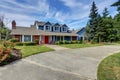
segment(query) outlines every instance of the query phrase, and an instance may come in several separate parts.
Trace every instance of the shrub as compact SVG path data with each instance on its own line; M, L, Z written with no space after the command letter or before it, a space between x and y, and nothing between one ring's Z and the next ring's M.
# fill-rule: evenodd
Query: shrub
M69 41L63 40L65 41L58 41L54 43L58 45L59 44L80 44L85 43L81 40L82 41Z
M92 39L91 44L94 44L99 43L97 41L93 40Z
M63 44L66 44L69 43L65 40L64 39Z
M39 39L35 39L35 41L33 41L37 44L39 44Z
M54 43L58 45L61 44L63 43L60 41L57 41Z
M27 46L36 45L38 43L34 42L17 42L16 45L19 46L24 46L22 45Z
M14 48L14 46L15 46L13 42L5 41L4 43L3 41L3 46L6 48Z
M72 44L76 44L78 42L76 41L72 41Z
M16 45L19 46L23 46L23 43L21 42L16 42Z
M18 39L17 38L13 38L8 41L12 42L18 42Z
M23 42L23 45L26 46L36 45L36 42Z
M81 40L77 42L79 43L77 44L80 44L85 43Z

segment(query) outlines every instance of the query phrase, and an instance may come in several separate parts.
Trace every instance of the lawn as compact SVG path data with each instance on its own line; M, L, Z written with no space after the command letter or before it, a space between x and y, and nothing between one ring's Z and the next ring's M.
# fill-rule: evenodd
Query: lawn
M22 57L25 57L36 54L50 51L52 51L54 50L45 46L41 45L42 46L16 46L16 48L21 49L22 55Z
M97 77L98 75L98 80L120 80L120 53L118 53L113 55L112 55L106 58L100 63L98 68L98 72Z
M70 48L74 49L75 48L81 48L90 47L101 46L103 44L62 44L59 46Z

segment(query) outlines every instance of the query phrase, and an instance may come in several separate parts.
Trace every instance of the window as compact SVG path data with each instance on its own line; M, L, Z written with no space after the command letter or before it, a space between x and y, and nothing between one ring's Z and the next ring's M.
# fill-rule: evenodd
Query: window
M43 30L44 30L44 26L38 26L38 29Z
M24 42L31 42L31 35L24 35Z
M50 26L46 26L46 30L50 30Z
M66 27L63 27L63 31L67 31Z
M59 29L59 27L55 27L55 31L58 31Z

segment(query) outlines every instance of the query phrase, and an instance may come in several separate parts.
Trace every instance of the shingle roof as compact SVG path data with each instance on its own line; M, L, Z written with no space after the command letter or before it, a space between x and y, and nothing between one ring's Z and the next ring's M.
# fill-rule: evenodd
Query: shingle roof
M50 35L63 36L78 36L78 34L74 33L70 32L72 33L68 33L56 32L50 32L41 30L37 30L35 26L31 25L33 26L29 27L16 26L16 29L12 29L12 30L11 34L14 35Z

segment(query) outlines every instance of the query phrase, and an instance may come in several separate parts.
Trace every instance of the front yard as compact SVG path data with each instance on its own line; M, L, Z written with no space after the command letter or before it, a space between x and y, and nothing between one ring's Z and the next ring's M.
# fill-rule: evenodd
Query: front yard
M98 46L102 46L102 44L62 44L59 46L70 48L72 49L79 48L92 47Z
M114 54L106 58L99 64L97 78L98 76L98 80L120 80L120 53L116 53L118 54Z
M43 45L39 45L41 46L16 46L15 48L21 49L22 55L22 57L25 57L36 54L50 51L52 51L54 50L50 48Z

